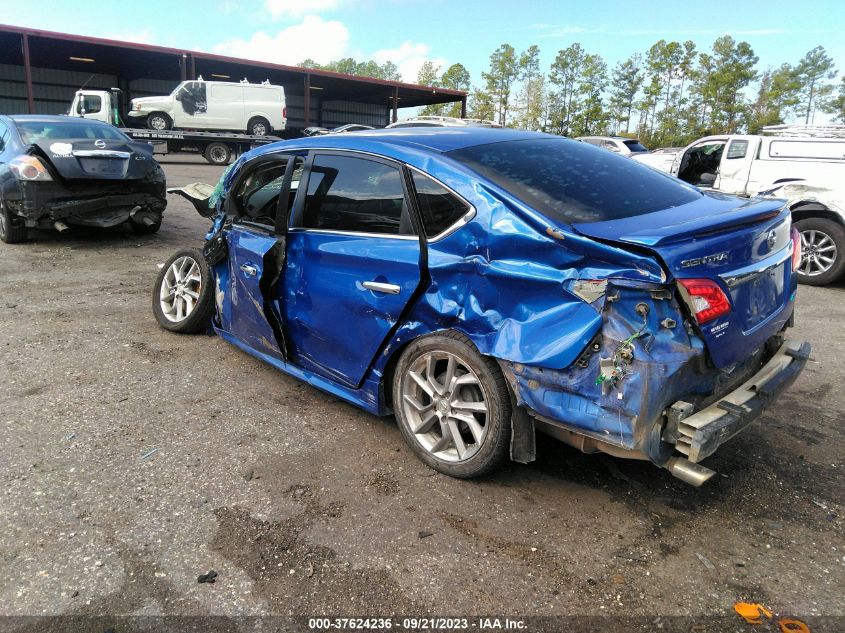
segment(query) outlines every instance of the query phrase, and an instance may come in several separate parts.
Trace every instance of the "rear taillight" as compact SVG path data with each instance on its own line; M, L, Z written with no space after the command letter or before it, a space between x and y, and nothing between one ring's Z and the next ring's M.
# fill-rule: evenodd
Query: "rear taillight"
M287 111L285 106L282 111L282 115L285 120L287 117Z
M680 285L685 298L693 313L695 319L698 324L703 324L726 314L730 312L731 306L729 299L717 283L708 279L683 279L678 281Z
M792 268L793 272L797 271L800 265L802 257L801 246L801 239L799 231L794 226L791 228L792 252Z
M19 180L30 181L51 181L52 177L44 164L39 158L29 155L20 155L9 161L9 167L11 171ZM71 147L68 143L68 155ZM54 143L52 147L60 144Z

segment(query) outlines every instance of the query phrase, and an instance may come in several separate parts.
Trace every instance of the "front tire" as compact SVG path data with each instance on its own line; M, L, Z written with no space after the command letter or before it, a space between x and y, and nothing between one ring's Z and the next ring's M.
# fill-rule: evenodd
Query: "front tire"
M845 228L836 222L828 219L820 218L807 218L796 222L795 226L801 237L802 257L797 271L798 275L798 281L803 284L818 286L830 284L840 278L845 270Z
M172 129L172 119L166 113L160 112L152 112L147 118L146 124L148 129L159 131Z
M9 244L21 243L27 240L28 232L26 226L23 225L22 220L13 215L1 201L0 204L0 241Z
M393 401L397 422L407 444L422 461L439 472L458 478L476 477L495 470L507 457L511 435L511 404L507 386L499 367L492 359L482 356L465 336L455 331L422 338L410 344L399 359L393 379Z
M204 331L210 327L214 303L214 285L210 270L201 251L197 249L183 249L171 256L163 266L156 280L152 295L152 305L154 314L160 326L167 330L178 333L195 333Z

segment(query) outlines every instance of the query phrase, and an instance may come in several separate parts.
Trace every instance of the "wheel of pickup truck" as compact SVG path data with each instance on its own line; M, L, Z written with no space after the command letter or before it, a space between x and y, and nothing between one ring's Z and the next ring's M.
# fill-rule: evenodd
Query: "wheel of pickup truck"
M0 200L0 241L9 244L20 243L26 241L28 232L22 221L18 218L14 217Z
M214 302L214 292L212 276L201 250L195 249L183 249L171 256L163 266L156 280L152 295L152 305L154 314L160 326L167 330L178 333L196 333L206 330L211 324Z
M269 122L264 117L254 117L248 122L247 129L248 134L259 136L268 136L271 132L271 127Z
M832 220L821 218L807 218L796 222L795 226L800 235L802 252L801 261L797 270L799 283L818 286L829 284L841 277L845 269L845 227Z
M497 468L507 456L511 437L511 402L506 382L496 362L479 354L469 339L456 331L422 338L410 344L399 358L393 378L393 405L398 425L407 444L421 460L435 470L457 478L469 478L482 475Z
M209 144L205 149L203 153L204 158L211 164L222 166L228 165L231 159L232 152L229 146L221 142L215 142Z
M147 118L146 124L148 129L155 130L169 130L172 126L172 120L166 113L160 112L152 112Z

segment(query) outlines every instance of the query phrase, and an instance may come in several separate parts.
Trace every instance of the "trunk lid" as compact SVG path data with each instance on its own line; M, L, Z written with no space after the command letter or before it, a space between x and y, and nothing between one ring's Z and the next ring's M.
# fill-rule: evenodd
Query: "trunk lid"
M150 146L127 139L42 139L32 143L42 156L46 157L60 177L67 180L86 179L115 180L133 180L146 178L154 168L154 162Z
M790 215L782 200L747 200L708 192L697 201L679 207L617 220L572 225L575 230L587 236L659 255L672 280L707 279L717 283L730 301L730 312L698 326L715 365L723 368L745 359L785 326L792 312L796 281L791 262L792 251Z

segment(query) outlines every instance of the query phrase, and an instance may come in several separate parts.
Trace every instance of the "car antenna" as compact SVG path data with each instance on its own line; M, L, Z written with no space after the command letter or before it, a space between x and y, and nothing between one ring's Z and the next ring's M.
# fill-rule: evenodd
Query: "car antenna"
M85 88L94 76L94 74L91 74L86 80L78 89L78 91L80 91Z

